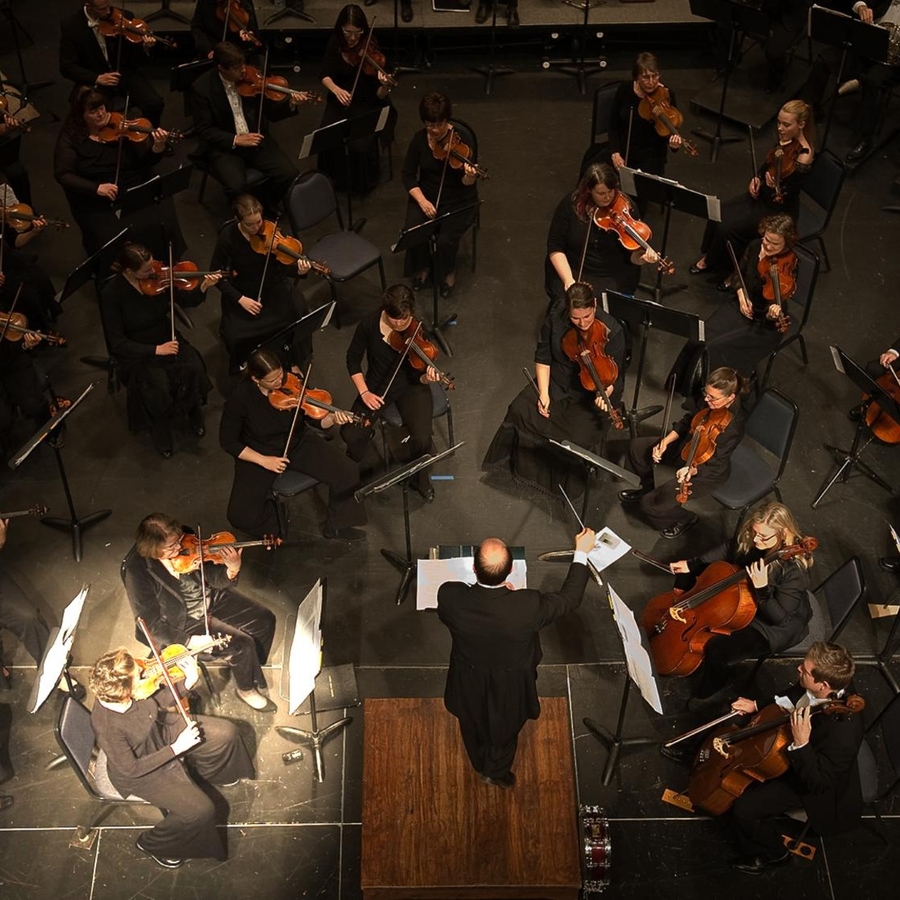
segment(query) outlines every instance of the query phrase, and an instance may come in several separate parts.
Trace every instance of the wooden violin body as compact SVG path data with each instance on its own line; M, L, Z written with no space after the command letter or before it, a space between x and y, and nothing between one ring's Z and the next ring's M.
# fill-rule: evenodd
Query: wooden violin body
M458 133L452 129L448 129L448 135L432 144L432 151L435 158L440 161L446 160L449 166L454 169L460 169L467 165L471 166L478 178L488 179L490 176L486 169L482 168L472 161L472 148L463 142Z
M160 655L170 678L173 682L185 680L186 674L179 664L189 658L207 651L226 648L231 641L231 634L221 634L215 637L211 637L200 645L190 649L181 644L172 644L163 649ZM143 660L135 659L140 675L132 691L132 697L137 700L146 699L154 695L165 683L165 678L158 663L154 660Z
M173 49L177 47L176 42L157 35L152 31L145 20L137 18L128 18L123 10L117 7L110 7L110 15L105 19L99 19L99 32L106 37L120 36L132 43L138 44L143 43L145 37L153 37L156 42Z
M291 236L286 236L281 233L274 222L265 219L259 232L249 236L250 245L255 252L265 255L271 254L279 262L285 265L291 265L300 260L307 261L312 269L326 278L331 276L331 271L327 265L311 259L303 254L303 246L300 240Z
M282 386L268 393L269 402L274 408L285 411L295 409L299 402L304 413L311 418L317 420L323 419L330 413L343 412L350 416L353 424L367 427L370 423L365 417L342 409L332 404L333 399L331 394L323 389L308 388L304 390L302 378L291 372L287 372Z
M123 138L135 143L142 143L151 138L154 128L149 119L144 118L126 119L122 113L110 111L107 124L100 129L98 137L101 142L113 143ZM166 140L167 144L176 142L182 139L183 135L177 131L167 132Z
M175 263L171 269L158 260L153 260L153 274L147 278L139 279L138 284L142 293L147 296L155 296L168 292L172 279L171 274L174 270L174 289L180 291L192 291L197 289L206 275L220 275L226 278L231 277L237 273L229 270L200 271L195 263L186 260Z
M236 0L219 0L216 10L216 17L223 22L227 21L227 27L229 31L239 36L244 40L252 44L257 48L262 47L262 43L249 28L250 20L250 13Z
M615 200L607 207L596 208L593 215L593 223L602 230L616 232L621 246L632 252L640 249L646 252L654 249L648 244L653 232L645 222L634 219L631 214L629 201L623 193L617 193ZM674 263L669 259L657 254L658 258L657 264L658 270L671 275L675 270Z
M681 456L689 470L687 477L679 484L676 498L679 503L686 503L691 493L690 487L691 477L690 470L709 461L715 454L718 437L726 430L734 417L728 408L713 410L708 408L699 410L693 417L691 423L691 441L682 447Z
M638 113L641 118L654 123L656 133L662 137L678 136L682 138L682 147L692 157L699 155L696 146L681 135L680 130L684 120L681 112L671 104L671 97L668 88L660 84L653 92L644 96L641 100L638 107Z
M22 203L4 207L0 216L16 233L26 233L34 227L35 220L44 218L36 214L31 206ZM69 228L69 223L63 221L46 219L46 224L59 230Z
M170 560L173 569L180 573L190 572L198 567L202 555L203 561L218 564L225 564L220 552L226 548L239 549L250 547L261 546L268 550L277 549L283 542L281 538L273 536L267 536L259 540L238 542L234 534L227 532L218 532L200 542L194 534L183 534L179 555Z
M615 384L618 377L618 366L615 360L604 353L609 337L608 329L602 321L595 319L586 333L574 327L567 331L561 342L562 350L568 358L579 365L581 386L590 392L594 392L600 399L614 426L621 430L624 426L620 413L609 401L606 391L609 386Z
M456 387L453 377L442 372L434 363L439 353L437 345L426 339L422 333L419 321L413 317L410 325L403 332L393 331L387 336L387 343L399 353L405 353L409 344L407 359L412 368L420 372L425 372L430 366L439 373L441 386L450 391Z
M783 179L788 177L795 171L800 155L804 149L799 139L795 138L785 144L779 144L770 150L766 158L765 173L771 176L774 182L774 203L784 203Z
M0 312L0 331L5 339L12 341L19 341L29 334L35 335L50 344L60 346L66 346L66 338L54 333L44 333L28 327L28 321L25 315L19 312L7 313Z
M262 72L254 66L245 65L243 78L235 86L238 93L242 96L250 97L262 94L269 100L280 101L291 99L296 103L318 103L322 101L322 96L314 92L297 91L290 88L287 79L281 76L275 76L269 75L264 78Z

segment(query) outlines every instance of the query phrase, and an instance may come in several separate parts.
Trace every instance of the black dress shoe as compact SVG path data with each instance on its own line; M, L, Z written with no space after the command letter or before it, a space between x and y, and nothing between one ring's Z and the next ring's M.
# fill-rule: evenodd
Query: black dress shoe
M425 277L414 277L412 281L412 289L417 292L420 291L428 285L430 284L430 277L426 275Z
M728 292L732 290L732 285L730 279L727 279L723 281L716 284L716 290L720 292Z
M666 758L677 763L688 766L692 765L693 755L689 749L680 746L668 747L664 745L660 745L660 754Z
M518 9L517 5L509 5L508 10L508 27L513 28L518 28L520 24Z
M435 498L435 490L433 486L429 484L425 486L416 488L426 503L432 503Z
M866 156L871 151L871 141L863 139L845 155L845 160L848 162L855 162Z
M699 519L698 515L693 513L689 519L671 526L668 526L660 531L661 536L668 539L675 539L695 525Z
M151 436L153 444L156 449L164 459L169 459L172 455L172 445L171 430L168 422L162 421L154 425L151 430Z
M475 17L476 24L482 24L487 21L491 10L486 0L480 0Z
M708 272L708 268L705 266L701 267L694 263L689 268L690 274L694 275L698 275L703 274Z
M455 292L456 283L450 284L446 282L441 285L440 290L440 296L443 298L448 298Z
M198 407L194 407L188 414L188 420L191 431L198 437L203 437L206 432L201 409Z
M479 777L482 782L489 785L499 787L505 790L509 790L513 788L516 782L514 773L510 772L499 778L495 778L480 774Z
M412 21L413 17L413 12L411 4L411 0L401 0L401 18L404 23L408 23Z
M884 557L879 560L879 564L884 570L895 573L900 573L900 557L893 556L895 557Z
M13 806L14 802L14 797L10 795L0 795L0 811L3 811Z
M625 489L618 492L618 498L622 504L638 503L647 491L641 488L639 489Z
M782 856L772 857L761 855L757 855L749 857L744 857L732 863L732 868L737 871L747 874L758 875L768 868L776 868L789 864L792 855L786 851Z
M186 860L178 858L169 858L157 856L145 848L141 841L141 837L139 837L135 845L137 849L151 858L155 862L162 867L169 869L174 869L183 865Z
M847 415L849 420L853 422L859 422L863 417L863 407L860 405L849 410Z

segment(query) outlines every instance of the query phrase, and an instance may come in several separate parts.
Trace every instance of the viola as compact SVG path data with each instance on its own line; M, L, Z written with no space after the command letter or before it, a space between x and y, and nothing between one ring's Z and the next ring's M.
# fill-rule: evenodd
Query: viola
M18 233L25 233L33 228L35 220L43 219L44 217L36 214L31 206L22 203L4 207L0 213L0 219L4 220L10 227ZM46 225L54 227L58 230L69 228L69 223L57 220L45 219Z
M687 793L693 805L715 816L725 813L750 785L778 777L788 770L790 764L785 751L793 741L790 723L791 713L774 703L761 709L745 728L731 723L713 733L704 743L699 751L690 778ZM831 701L811 707L810 715L820 714L846 716L860 713L865 707L865 701L859 695L850 695L844 699Z
M676 498L679 503L686 503L691 493L690 486L691 477L690 469L705 463L715 455L717 438L726 430L734 415L726 408L714 410L707 408L697 412L691 420L691 441L682 447L681 458L685 461L688 473L679 486Z
M278 410L295 410L299 402L304 414L315 420L322 420L330 413L342 412L350 416L353 424L368 427L369 421L363 416L332 405L332 395L326 390L309 388L304 390L304 381L294 373L288 371L280 388L270 391L267 396L271 405Z
M97 136L101 142L112 143L124 138L134 143L142 143L149 139L155 129L149 119L144 118L126 119L122 113L116 112L110 112L107 122L100 130ZM183 138L182 133L175 131L169 131L166 137L167 144L179 141Z
M781 310L774 322L776 329L783 333L787 331L791 323L791 319L784 311L784 303L792 297L796 290L795 272L797 263L797 257L793 252L789 251L775 257L764 257L759 260L757 270L763 281L762 296L771 304L777 304Z
M195 263L188 261L181 261L175 264L171 269L158 260L152 260L153 274L147 277L138 280L139 289L145 296L155 296L168 292L170 287L170 283L174 280L174 289L181 291L192 291L197 289L206 275L220 275L226 278L231 277L237 273L230 270L219 270L199 271Z
M410 324L403 332L392 330L387 337L387 342L397 353L404 353L409 348L407 358L413 369L422 372L426 371L428 367L434 368L440 377L440 384L449 391L455 388L455 383L453 377L443 372L433 363L439 354L438 346L423 336L418 320L413 317Z
M236 0L219 0L216 11L217 18L223 22L227 21L227 26L229 31L236 34L243 40L252 44L257 48L262 47L262 43L248 27L250 23L250 13Z
M56 333L45 333L28 327L28 321L26 316L21 312L6 313L0 312L0 331L6 339L14 342L21 340L28 334L35 335L50 344L61 346L67 345L66 339Z
M472 148L463 142L458 133L451 126L446 137L435 142L431 147L434 157L441 162L446 160L452 169L462 169L466 164L473 168L478 178L488 179L490 176L486 169L479 166L472 161Z
M216 649L223 649L229 645L232 636L227 634L209 638L197 646L189 649L181 644L171 644L161 651L162 663L172 682L183 681L187 675L179 664L201 653ZM147 699L155 694L166 682L160 664L154 659L147 660L135 659L139 674L132 690L132 697L137 700Z
M272 254L281 264L290 265L299 260L307 261L313 270L327 278L331 276L331 269L326 265L311 259L303 254L303 246L300 240L294 237L286 236L281 233L274 222L264 220L260 231L248 237L252 249L256 252L265 255Z
M286 79L281 76L268 76L264 79L260 70L250 65L245 65L242 79L234 85L240 96L251 97L262 94L268 99L275 101L289 99L296 103L318 103L322 101L322 96L314 92L303 92L294 90L290 88Z
M397 78L385 70L386 58L379 48L373 36L367 47L360 44L353 48L343 51L343 55L350 65L360 67L363 74L376 78L379 73L385 77L385 83L391 87L395 87L399 84Z
M892 444L900 443L900 424L883 412L879 404L873 402L869 404L866 410L866 422L877 438L885 443ZM900 403L900 381L896 371L889 365L886 372L877 379L876 383L894 400ZM863 402L870 400L870 395L864 395Z
M586 333L575 327L568 329L562 340L562 350L568 358L579 365L581 385L588 391L594 391L604 404L604 408L616 428L620 430L624 427L620 413L608 400L606 389L618 379L618 367L616 362L611 356L607 356L604 351L609 338L609 330L603 321L595 319Z
M180 573L186 573L194 570L200 564L202 548L202 561L218 564L225 564L220 552L227 548L238 549L261 546L268 550L274 550L282 544L282 538L267 536L260 540L238 542L233 534L228 532L218 532L200 542L194 534L183 534L178 556L169 560L174 570Z
M638 106L638 115L643 119L654 123L656 133L662 137L677 136L682 137L682 147L690 156L695 157L699 154L694 144L683 138L679 130L684 121L682 113L671 104L670 91L661 83L654 91L643 96Z
M155 34L150 28L145 20L137 18L128 18L123 10L117 7L110 7L110 13L107 18L99 20L99 32L106 37L120 36L132 43L138 44L143 43L145 37L153 37L156 42L171 48L177 48L176 42Z
M652 236L652 231L647 224L632 217L628 198L623 194L616 191L616 197L609 206L596 208L593 214L593 223L602 230L616 232L621 246L630 251L641 249L645 251L654 250L648 242ZM676 268L671 260L658 254L657 268L665 274L673 274Z
M784 200L783 179L789 177L796 169L800 155L806 151L799 139L794 138L786 144L780 144L770 150L766 158L765 173L772 176L774 183L774 202L781 204Z
M756 605L750 587L747 570L725 561L717 561L708 566L698 577L694 586L688 591L674 589L660 594L650 600L642 614L641 623L649 638L650 653L660 675L686 676L695 671L702 661L706 643L716 634L728 634L748 626L756 614ZM795 544L769 551L762 560L768 565L777 560L788 560L813 553L819 543L812 537L804 537Z

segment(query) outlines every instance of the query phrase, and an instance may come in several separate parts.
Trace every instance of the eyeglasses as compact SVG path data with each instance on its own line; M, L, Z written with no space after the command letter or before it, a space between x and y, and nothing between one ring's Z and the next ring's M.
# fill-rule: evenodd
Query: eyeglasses
M364 33L359 30L354 30L342 29L343 35L347 37L359 37Z

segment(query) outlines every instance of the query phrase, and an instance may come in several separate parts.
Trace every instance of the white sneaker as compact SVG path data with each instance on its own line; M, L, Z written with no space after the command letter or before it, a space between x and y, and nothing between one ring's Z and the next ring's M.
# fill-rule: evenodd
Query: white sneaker
M236 692L238 697L244 702L252 708L260 711L266 709L269 705L269 701L255 689L244 691L237 689Z

